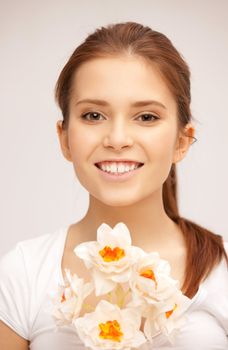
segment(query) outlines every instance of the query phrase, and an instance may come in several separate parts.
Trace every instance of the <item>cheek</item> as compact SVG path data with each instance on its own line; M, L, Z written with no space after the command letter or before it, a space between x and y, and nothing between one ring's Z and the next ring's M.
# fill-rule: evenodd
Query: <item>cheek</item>
M143 141L148 153L149 157L153 160L153 159L161 162L164 161L162 160L167 161L172 158L173 152L174 152L176 136L176 130L169 125L165 126L167 127L163 127L152 130L153 131L149 133L144 135Z
M153 178L153 181L151 181L151 186L154 188L159 188L165 182L168 177L173 161L173 155L175 147L175 142L176 132L174 128L172 131L172 128L167 126L167 128L154 129L152 133L144 138L145 142L149 164L150 171L146 174L149 178Z
M69 146L70 148L73 161L76 166L81 164L85 161L89 159L91 152L93 152L97 142L97 136L96 132L93 131L95 130L91 130L87 127L86 131L83 127L78 126L77 128L76 126L70 130L69 133Z

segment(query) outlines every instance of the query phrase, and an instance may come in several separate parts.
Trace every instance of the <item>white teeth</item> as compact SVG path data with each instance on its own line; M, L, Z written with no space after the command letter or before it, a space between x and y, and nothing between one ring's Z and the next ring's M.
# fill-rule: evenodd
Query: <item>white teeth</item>
M119 164L118 167L118 172L122 173L126 171L125 168L126 167L122 164Z
M115 173L122 173L131 171L139 167L139 164L129 164L119 163L112 162L114 163L108 163L110 164L105 163L101 163L100 166L101 169L106 172Z
M110 172L117 172L117 165L115 164L111 164Z

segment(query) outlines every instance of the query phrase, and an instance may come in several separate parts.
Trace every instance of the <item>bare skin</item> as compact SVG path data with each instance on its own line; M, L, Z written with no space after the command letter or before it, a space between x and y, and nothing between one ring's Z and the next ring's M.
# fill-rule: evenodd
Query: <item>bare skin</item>
M28 350L29 348L29 342L20 336L16 333L10 328L1 321L0 322L0 349L3 350Z

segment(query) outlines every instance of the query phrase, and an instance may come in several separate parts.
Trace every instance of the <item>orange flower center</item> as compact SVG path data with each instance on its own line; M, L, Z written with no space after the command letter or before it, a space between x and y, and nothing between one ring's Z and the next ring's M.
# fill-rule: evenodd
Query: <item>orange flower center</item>
M109 339L111 340L120 342L123 335L123 334L121 331L120 324L118 323L119 322L115 320L113 321L108 321L105 323L100 323L99 325L100 331L101 329L99 336L104 339Z
M165 315L166 313L166 318L169 318L176 309L177 308L177 304L175 304L172 310L166 312Z
M61 297L61 303L65 301L66 301L65 293L63 292L62 296Z
M110 247L109 246L105 246L102 250L99 251L99 253L102 257L104 261L109 262L113 261L117 261L124 257L125 255L125 251L122 249L118 247L116 247L113 249Z
M153 280L155 283L156 289L157 287L157 282L155 276L155 275L152 269L147 269L140 273L140 276Z

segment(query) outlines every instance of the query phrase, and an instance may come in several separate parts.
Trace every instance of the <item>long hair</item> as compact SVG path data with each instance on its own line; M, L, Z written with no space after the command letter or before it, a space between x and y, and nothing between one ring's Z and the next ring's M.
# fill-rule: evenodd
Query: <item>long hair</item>
M76 48L61 72L56 84L55 93L56 100L62 112L63 118L63 128L67 129L69 120L69 102L71 97L73 77L78 68L84 63L97 58L131 56L143 58L157 67L170 90L177 104L178 123L178 127L184 130L185 125L191 121L192 117L190 107L191 100L190 83L190 71L188 65L169 39L163 34L139 23L133 22L127 22L123 23L111 24L105 27L100 27L87 37L83 43ZM191 298L195 295L201 282L207 277L212 270L224 257L228 265L228 258L224 246L222 236L214 233L203 227L179 215L177 196L177 186L176 165L172 164L169 174L163 185L163 189L162 193L165 212L180 228L186 243L187 257L184 283L182 289L185 295Z

